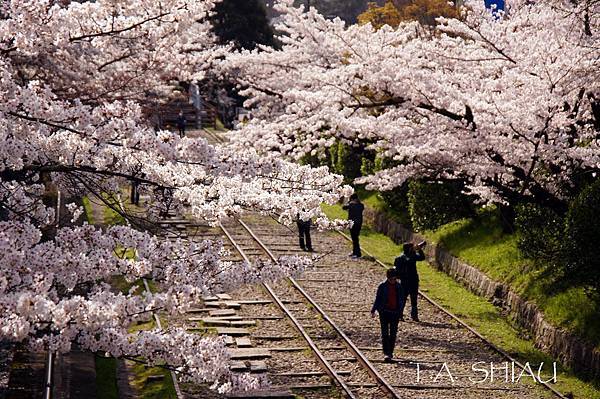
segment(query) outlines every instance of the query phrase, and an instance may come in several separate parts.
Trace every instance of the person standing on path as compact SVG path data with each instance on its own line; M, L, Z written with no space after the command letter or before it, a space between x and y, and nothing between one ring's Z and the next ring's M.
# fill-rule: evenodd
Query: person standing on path
M378 286L374 303L371 310L371 315L374 319L376 311L379 315L381 327L382 347L384 355L384 362L389 363L393 362L393 357L397 334L398 326L401 316L401 310L404 306L403 302L405 297L402 291L402 285L398 283L395 268L387 269L386 275L387 279Z
M176 121L176 125L177 125L180 137L184 137L185 136L185 132L186 124L187 122L185 117L183 111L179 111L179 113Z
M350 202L342 207L343 209L348 211L348 220L352 220L353 224L350 230L350 234L352 239L353 247L352 253L350 256L355 259L360 258L362 254L360 249L359 238L360 232L362 227L364 206L360 201L357 194L355 193L350 196Z
M411 316L412 320L418 322L419 320L418 313L417 300L419 285L419 278L416 265L416 262L424 260L425 256L423 252L423 248L427 242L423 242L417 245L411 242L403 243L403 253L395 259L394 265L396 270L397 275L400 279L404 294L402 306L400 313L401 320L403 317L404 306L407 298L410 294L411 308Z
M131 183L130 200L131 204L138 206L139 206L140 193L139 192L139 182L135 180L132 180Z
M307 221L301 219L299 213L296 220L299 234L299 245L302 250L310 252L313 252L312 243L310 233L311 223L312 225L311 219L305 220Z

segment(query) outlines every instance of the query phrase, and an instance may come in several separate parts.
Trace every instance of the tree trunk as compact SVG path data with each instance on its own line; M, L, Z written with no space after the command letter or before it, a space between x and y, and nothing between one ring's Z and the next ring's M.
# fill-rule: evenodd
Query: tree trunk
M514 207L509 205L499 205L498 209L500 214L503 232L509 234L514 233L515 229L515 225L516 213Z

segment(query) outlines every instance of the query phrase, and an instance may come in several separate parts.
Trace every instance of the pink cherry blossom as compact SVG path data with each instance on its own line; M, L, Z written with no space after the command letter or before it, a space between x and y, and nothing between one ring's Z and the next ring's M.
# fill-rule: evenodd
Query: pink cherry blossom
M282 48L231 54L221 67L237 79L255 116L236 136L242 146L253 146L260 151L275 151L297 160L308 154L318 155L337 140L365 148L377 156L392 161L387 168L357 181L372 189L387 190L400 185L409 177L464 180L469 191L485 202L503 203L531 199L552 205L565 202L574 174L600 169L598 134L600 119L600 11L598 3L590 1L573 2L557 0L507 2L506 14L492 15L479 0L466 2L460 19L440 19L436 29L424 28L415 22L402 24L396 30L386 26L376 31L370 25L346 27L340 19L328 20L313 10L305 12L288 0L280 2L279 8L283 15L280 25Z
M148 119L148 102L167 101L176 81L197 79L229 50L215 45L206 20L214 1L168 0L159 2L146 0L71 2L12 0L0 2L0 231L0 338L28 344L32 350L69 351L73 342L86 350L106 352L115 357L135 358L176 369L183 378L198 382L209 382L222 391L256 386L256 379L230 375L223 340L191 334L176 328L129 333L127 328L134 322L148 320L153 310L179 317L204 295L231 290L242 284L269 281L300 272L312 264L307 258L287 257L276 263L233 264L223 260L223 243L206 240L171 239L146 231L167 212L214 224L224 217L237 216L248 210L279 213L282 222L291 222L298 212L319 218L321 227L343 227L342 222L324 219L319 207L322 202L334 203L352 190L342 185L342 178L321 167L315 169L228 145L211 146L203 138L181 137L168 131L155 131ZM126 218L132 226L71 225L83 211L73 200L84 196L105 203ZM124 210L113 201L132 180L138 182L145 210ZM128 293L114 292L106 282L118 274L134 285ZM146 293L134 283L143 277L153 279L161 289L156 293ZM55 206L48 198L60 191L68 215L57 218Z

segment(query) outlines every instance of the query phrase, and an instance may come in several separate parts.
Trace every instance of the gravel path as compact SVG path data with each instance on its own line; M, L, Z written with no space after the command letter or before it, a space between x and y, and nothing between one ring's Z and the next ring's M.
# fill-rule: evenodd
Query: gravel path
M313 235L313 246L317 251L316 256L327 254L319 259L314 269L306 272L298 281L311 297L325 309L331 317L353 341L365 353L387 380L397 387L398 394L405 398L498 398L549 398L553 396L546 389L532 383L532 378L525 373L521 380L513 383L511 365L508 363L508 379L505 370L499 369L506 366L505 360L492 351L479 339L431 304L420 298L419 307L421 322L405 322L400 324L395 357L400 362L393 364L381 363L379 320L370 318L370 309L377 285L384 279L384 269L374 262L362 259L357 261L349 259L347 255L351 250L350 244L337 233L319 233L315 231ZM295 232L266 217L246 217L245 221L269 248L277 255L295 254L285 246L297 245ZM490 364L494 364L495 378L478 383L486 374L482 371L473 371L472 366L490 372ZM515 366L515 380L520 375L521 369ZM419 380L417 380L417 363L419 368Z

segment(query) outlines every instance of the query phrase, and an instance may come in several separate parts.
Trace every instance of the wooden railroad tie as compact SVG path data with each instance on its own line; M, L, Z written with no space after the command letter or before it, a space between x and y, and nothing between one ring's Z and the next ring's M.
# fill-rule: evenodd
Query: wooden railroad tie
M217 334L220 335L239 336L248 335L250 334L249 330L244 328L228 327L216 327Z
M246 337L239 337L235 339L237 347L240 348L246 348L251 347L253 346L251 342L250 338Z
M243 305L263 305L270 304L273 302L269 300L241 300L237 302Z
M251 391L232 393L227 396L228 399L268 399L295 399L296 395L291 392L288 387L280 387L276 390L269 390Z
M270 358L271 354L269 350L261 348L229 348L228 352L232 360L255 360L259 359Z
M241 308L241 304L239 302L231 301L209 301L211 302L206 302L205 306L209 308L222 308L239 309Z
M231 316L235 316L236 314L235 310L231 309L221 309L217 310L213 310L209 311L209 316L212 317Z
M277 341L292 340L298 338L297 336L293 335L278 336L268 335L261 336L259 335L255 335L254 338L258 340L273 341Z

